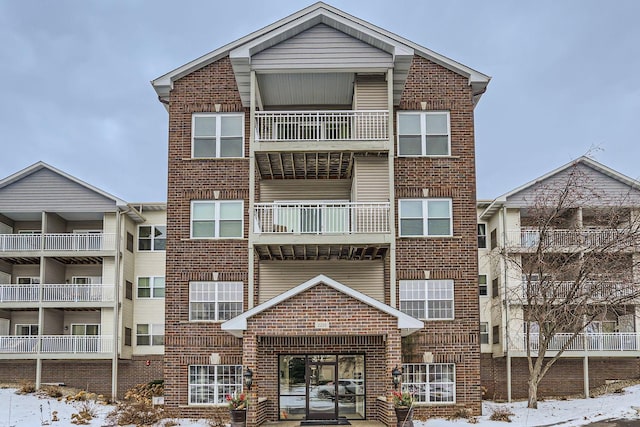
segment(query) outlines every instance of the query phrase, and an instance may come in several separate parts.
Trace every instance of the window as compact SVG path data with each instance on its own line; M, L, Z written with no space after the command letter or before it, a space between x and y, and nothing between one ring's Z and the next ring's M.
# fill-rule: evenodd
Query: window
M126 239L126 247L127 251L132 252L133 252L133 248L134 238L133 234L127 232Z
M127 346L131 346L132 344L132 329L127 327L125 327L124 330L124 345Z
M452 213L451 199L400 199L399 205L400 236L452 236Z
M486 322L481 322L480 325L480 343L483 344L489 344L489 336L488 323Z
M96 324L72 324L71 329L71 334L78 336L96 336L100 334L100 325Z
M136 330L136 344L139 346L146 345L144 346L153 345L164 345L164 324L138 324Z
M39 277L18 277L17 280L17 284L24 285L38 284L41 282L40 281Z
M164 298L165 294L165 277L138 277L137 296L139 298Z
M192 135L192 158L210 158L243 157L244 153L244 114L219 114L203 113L203 114L193 114Z
M191 321L220 321L230 319L242 313L243 307L243 282L190 282L189 307Z
M133 299L133 283L129 281L126 281L125 286L125 295L126 299L131 300Z
M455 364L403 364L403 368L402 391L412 392L415 402L426 403L455 403Z
M226 396L242 391L242 365L189 365L189 404L222 404L226 403Z
M479 290L479 295L482 296L487 296L488 294L487 280L487 276L485 275L480 275L478 276Z
M166 246L166 226L156 225L158 226L139 226L138 231L138 251L164 251Z
M491 249L495 249L497 246L497 229L493 229L490 234L490 245Z
M15 327L15 335L18 336L37 336L38 334L38 324L16 324Z
M454 319L454 310L453 306L454 298L453 294L454 288L454 284L453 280L400 280L400 310L405 313L419 319Z
M497 326L493 326L492 331L493 339L492 343L495 344L499 344L500 340L500 327L498 324Z
M478 248L486 248L487 246L486 224L479 224L477 225L478 241Z
M192 201L191 212L191 238L243 238L243 201Z
M450 155L450 127L449 112L403 112L398 114L398 152L399 156L446 156Z
M499 296L499 278L494 278L492 281L492 298L495 298Z

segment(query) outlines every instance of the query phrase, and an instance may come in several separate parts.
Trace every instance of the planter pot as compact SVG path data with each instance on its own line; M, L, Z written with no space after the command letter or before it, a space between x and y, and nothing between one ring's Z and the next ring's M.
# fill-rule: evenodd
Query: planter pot
M395 408L396 417L397 421L397 427L413 427L413 423L412 419L413 413L413 408L399 407L401 408Z
M231 426L232 427L245 427L246 425L246 410L230 410Z

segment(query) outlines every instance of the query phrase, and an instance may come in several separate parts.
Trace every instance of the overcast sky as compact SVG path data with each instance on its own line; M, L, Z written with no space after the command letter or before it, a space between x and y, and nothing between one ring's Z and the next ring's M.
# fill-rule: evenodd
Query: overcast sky
M158 101L149 81L198 57L310 5L312 1L275 0L209 1L128 0L116 1L80 0L0 0L0 178L42 160L127 201L166 201L167 112ZM478 198L494 198L599 146L593 158L633 178L640 178L640 1L544 0L527 1L335 0L327 3L493 77L475 112L478 188Z

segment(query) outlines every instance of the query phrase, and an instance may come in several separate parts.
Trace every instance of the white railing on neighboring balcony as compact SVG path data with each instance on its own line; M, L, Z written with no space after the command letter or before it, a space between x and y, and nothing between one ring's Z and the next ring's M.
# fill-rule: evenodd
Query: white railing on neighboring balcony
M279 141L338 141L361 140L388 140L388 124L389 116L388 111L384 110L350 111L259 111L255 113L256 123L255 136L256 142Z
M15 251L19 252L44 250L47 251L102 251L115 250L115 234L111 233L66 233L48 234L0 234L0 252L4 252Z
M106 335L93 336L75 335L50 335L46 336L0 336L0 353L36 353L38 350L38 344L39 340L41 344L40 353L105 353L113 351L113 337Z
M348 202L336 203L327 202L325 203L256 203L254 209L254 233L317 234L350 234L373 233L389 233L389 203Z
M0 285L0 303L5 302L101 302L113 301L114 297L114 285L110 284L46 284L42 285L34 284L29 285Z
M585 351L585 344L588 351L636 351L640 350L640 333L632 332L625 333L622 332L618 333L595 333L579 334L569 345L565 351ZM570 340L573 334L567 333L555 334L549 345L548 351L558 351ZM530 336L530 345L533 352L539 351L539 333L532 333ZM514 350L526 351L526 336L522 341L522 347Z
M577 298L583 296L594 299L594 300L613 297L617 298L632 295L636 293L639 285L612 281L586 281L578 285L574 282L552 281L546 282L542 284L538 281L531 281L529 289L529 295L527 295L527 282L522 282L522 297L527 299L527 296L535 297L542 296L546 296L546 298L566 298L570 295Z
M568 230L556 229L556 230L546 230L542 243L544 247L574 247L597 246L613 242L621 236L621 231L613 229L589 230ZM511 247L534 248L540 244L540 238L541 234L539 230L527 229L523 229L519 230L507 231L507 245Z

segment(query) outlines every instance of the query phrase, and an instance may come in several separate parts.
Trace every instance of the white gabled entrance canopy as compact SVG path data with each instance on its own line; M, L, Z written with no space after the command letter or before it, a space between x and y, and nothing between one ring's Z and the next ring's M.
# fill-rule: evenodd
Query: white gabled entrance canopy
M324 275L319 275L265 302L253 308L234 318L222 323L221 329L241 338L244 332L247 328L247 319L272 307L319 284L324 284L338 291L359 301L397 318L397 326L401 331L401 336L407 336L423 328L425 323L408 315L373 298L355 290Z

